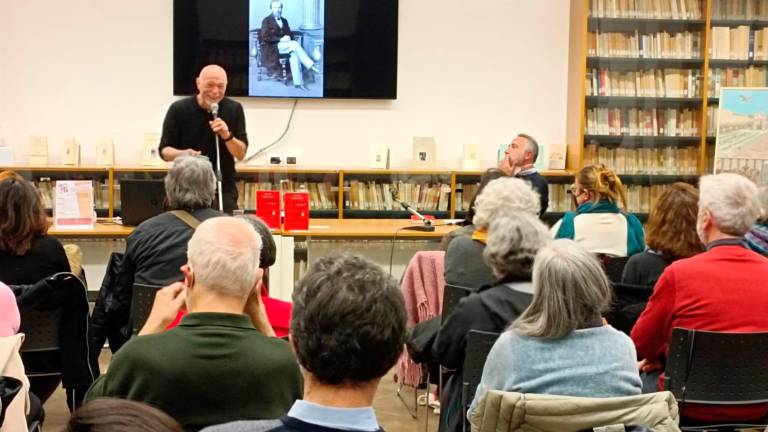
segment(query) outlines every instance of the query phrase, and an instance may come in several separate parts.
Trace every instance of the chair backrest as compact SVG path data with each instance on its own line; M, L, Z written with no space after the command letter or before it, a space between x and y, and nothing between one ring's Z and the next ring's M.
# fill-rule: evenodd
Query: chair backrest
M482 377L482 373L486 359L493 345L498 338L500 333L475 330L471 330L467 333L466 342L465 358L463 365L463 382L467 388L467 393L468 397L473 397Z
M610 282L616 283L621 282L622 278L623 271L630 257L614 257L603 255L601 255L600 258L603 264L605 272Z
M458 286L459 285L444 284L443 301L441 309L441 315L443 319L451 313L462 298L467 297L472 291L470 288Z
M7 408L22 388L22 382L16 378L3 376L0 379L0 426L2 426L4 421Z
M147 320L153 304L156 293L161 287L159 286L134 283L132 290L132 303L131 308L132 334L137 334Z
M32 310L25 313L22 317L19 332L25 334L25 339L20 351L23 352L31 352L52 351L60 349L60 327L63 314L63 308L49 310Z
M727 333L675 328L671 335L665 373L665 389L670 390L679 401L720 405L732 405L768 402L768 368L764 366L768 353L768 333Z

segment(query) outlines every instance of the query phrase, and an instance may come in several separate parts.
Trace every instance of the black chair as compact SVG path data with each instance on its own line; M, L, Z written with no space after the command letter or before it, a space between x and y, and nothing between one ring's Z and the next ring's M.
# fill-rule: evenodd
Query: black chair
M16 378L3 376L0 379L0 427L3 423L5 418L7 408L22 388L22 382Z
M134 283L132 289L131 321L132 325L132 334L136 336L145 323L150 314L156 293L161 287L159 286Z
M727 333L675 328L671 335L665 371L665 389L672 392L680 405L680 413L681 423L685 423L684 418L685 403L695 403L715 405L731 405L768 403L768 368L764 365L768 354L768 333ZM730 430L743 427L765 427L765 424L754 425L735 424L724 420L715 426L686 427L682 430Z
M622 279L623 271L630 257L614 257L600 254L599 257L603 265L606 274L610 282L615 283L620 283Z
M610 310L605 317L608 322L615 328L629 335L632 329L646 305L653 291L653 287L651 286L616 283L612 283L613 299L613 303Z
M443 301L441 309L441 317L447 317L455 308L461 299L468 296L473 290L469 288L456 285L446 284L444 288L443 297Z
M466 412L481 380L483 368L488 355L497 338L499 337L499 333L475 330L471 330L467 333L466 342L465 358L463 365L463 378L461 396L461 419L464 432L467 428Z

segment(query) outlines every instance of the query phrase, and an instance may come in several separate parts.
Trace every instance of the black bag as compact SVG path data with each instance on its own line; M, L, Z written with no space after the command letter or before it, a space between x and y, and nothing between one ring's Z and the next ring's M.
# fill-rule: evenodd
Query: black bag
M434 362L432 355L432 348L440 329L441 321L441 316L437 316L414 326L406 342L406 347L409 354L416 363L430 363Z

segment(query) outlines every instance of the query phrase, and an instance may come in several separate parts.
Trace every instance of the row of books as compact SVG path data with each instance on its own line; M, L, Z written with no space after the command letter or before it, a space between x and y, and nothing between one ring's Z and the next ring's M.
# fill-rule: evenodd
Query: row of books
M688 108L653 108L649 109L637 108L616 108L597 107L586 109L585 134L606 135L655 136L694 136L699 134L699 110Z
M636 30L632 32L607 32L603 33L596 31L587 33L587 55L591 57L654 58L695 59L701 58L702 50L702 31L688 31L673 33L662 31L653 33L641 34Z
M768 0L712 0L712 19L735 20L768 20Z
M664 190L669 188L669 184L658 184L656 185L625 185L627 196L627 211L634 213L649 213ZM549 203L548 212L561 212L572 211L574 207L573 197L569 193L570 184L549 184Z
M399 201L408 203L420 211L449 211L451 188L450 184L438 183L406 183L398 180L392 183L371 181L350 180L345 182L344 195L345 208L352 210L400 210L400 204L395 201L393 194Z
M703 7L701 0L590 0L589 6L590 10L590 16L594 17L617 18L676 19L701 19Z
M719 114L718 106L711 105L707 107L707 136L714 136L717 134L718 112Z
M33 184L39 192L43 207L47 209L52 209L54 201L54 191L55 185L53 181L46 179L37 179L32 181ZM106 179L102 181L96 180L92 180L94 197L94 205L96 209L104 209L108 208L109 196L109 189L108 182ZM119 189L117 189L116 194L118 196L115 198L119 200Z
M694 175L698 173L699 148L694 146L684 147L674 147L670 146L650 148L643 147L639 148L611 147L602 146L595 144L587 144L585 148L584 165L603 164L618 174L635 175L639 174L658 175Z
M605 68L592 68L587 71L586 78L586 96L618 96L641 97L696 97L700 95L701 71L693 69L653 69L633 71L618 71Z
M286 180L282 180L277 184L270 182L248 182L241 180L236 183L238 194L238 205L240 208L251 209L255 208L256 196L256 191L261 190L279 190L285 192L292 192L305 191L309 193L310 201L310 208L314 210L338 210L338 188L333 186L331 182L313 182Z
M469 211L472 200L476 194L479 187L479 183L456 183L456 211Z
M750 26L744 25L733 28L727 27L712 27L711 59L752 60L768 60L768 29L751 29Z
M768 86L768 68L764 66L749 66L745 68L710 68L708 75L709 84L708 85L708 97L719 97L721 87L764 87Z

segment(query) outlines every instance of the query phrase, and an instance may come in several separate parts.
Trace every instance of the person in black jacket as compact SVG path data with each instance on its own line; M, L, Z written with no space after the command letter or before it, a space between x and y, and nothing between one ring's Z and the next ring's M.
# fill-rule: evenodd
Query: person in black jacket
M505 157L499 162L499 168L508 175L520 178L529 182L535 191L539 194L540 200L540 216L544 215L548 207L548 180L538 172L534 166L539 154L539 146L536 140L532 136L520 133L510 143L505 152Z
M466 336L470 329L492 332L501 332L528 307L533 297L531 278L534 257L539 249L551 241L547 228L535 215L525 212L514 212L491 221L486 246L483 252L484 259L492 269L498 280L495 285L485 287L461 300L452 312L443 318L443 322L433 348L433 357L444 367L455 370L441 393L441 419L439 427L440 432L462 431L461 413L467 409L460 404L466 341Z
M301 65L316 73L320 73L314 62L307 54L298 42L293 40L292 32L287 19L282 16L283 6L280 0L270 2L271 14L263 19L259 35L262 57L262 61L272 75L280 74L279 54L288 54L292 80L295 87L307 90L304 84Z

